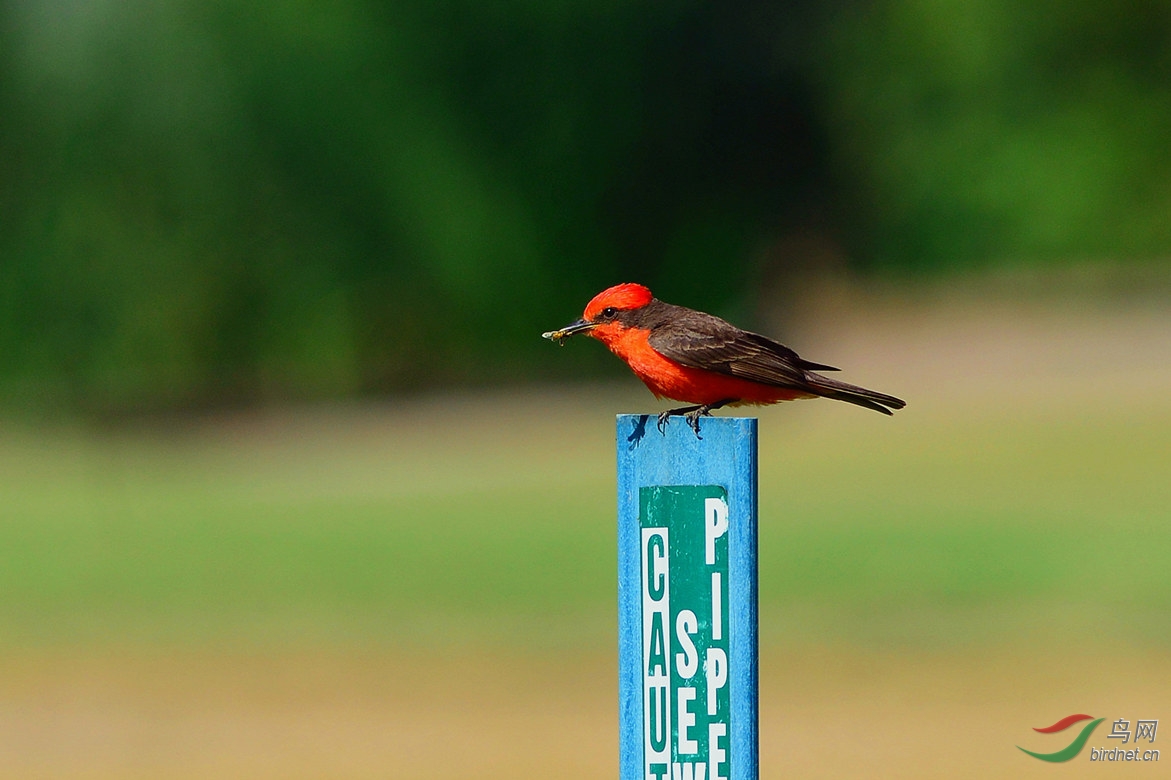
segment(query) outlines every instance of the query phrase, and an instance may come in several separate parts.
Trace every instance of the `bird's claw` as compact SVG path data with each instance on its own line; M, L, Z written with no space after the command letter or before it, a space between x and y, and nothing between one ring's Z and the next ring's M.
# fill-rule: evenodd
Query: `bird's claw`
M687 423L693 430L697 438L701 440L703 438L700 434L700 425L699 420L700 416L710 413L703 407L700 408L686 414L685 419Z
M701 440L699 418L701 416L710 414L709 409L705 406L701 406L688 411L681 409L668 410L659 414L657 420L657 426L660 433L665 435L665 427L669 422L672 415L681 413L689 427L693 430L697 438Z

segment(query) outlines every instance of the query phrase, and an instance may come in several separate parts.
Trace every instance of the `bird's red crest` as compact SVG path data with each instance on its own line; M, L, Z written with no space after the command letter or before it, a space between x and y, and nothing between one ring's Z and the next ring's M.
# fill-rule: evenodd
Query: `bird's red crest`
M640 308L651 302L653 298L651 291L645 286L635 283L623 283L604 290L595 296L586 307L584 313L584 318L590 321L594 320L598 314L608 307L612 307L619 310L628 310Z

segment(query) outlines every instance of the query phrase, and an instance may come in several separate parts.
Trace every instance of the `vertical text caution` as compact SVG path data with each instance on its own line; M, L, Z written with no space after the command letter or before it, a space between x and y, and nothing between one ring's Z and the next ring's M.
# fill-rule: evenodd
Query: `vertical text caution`
M729 517L726 490L719 486L655 486L640 488L642 654L644 767L646 780L728 780L732 759L728 737L732 729L728 679L728 539Z

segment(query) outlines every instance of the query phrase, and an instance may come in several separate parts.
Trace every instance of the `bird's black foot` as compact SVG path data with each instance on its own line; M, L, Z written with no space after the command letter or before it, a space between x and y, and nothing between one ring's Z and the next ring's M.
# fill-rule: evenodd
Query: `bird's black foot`
M697 438L701 440L699 418L703 416L710 416L712 410L717 409L732 402L736 399L726 399L715 403L698 405L669 410L659 414L657 426L661 433L665 433L664 426L669 423L669 418L674 415L684 416L687 423L693 430Z
M671 416L678 415L689 415L703 407L697 405L668 410L659 414L657 420L657 426L661 434L665 434L665 427L669 422Z

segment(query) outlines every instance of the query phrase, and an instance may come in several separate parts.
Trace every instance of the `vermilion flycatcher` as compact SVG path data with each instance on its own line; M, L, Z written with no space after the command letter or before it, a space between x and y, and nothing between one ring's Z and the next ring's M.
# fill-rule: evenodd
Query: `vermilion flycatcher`
M740 329L713 315L656 300L647 287L627 282L602 291L589 302L580 320L542 336L562 344L564 338L583 332L602 342L631 368L656 397L682 401L692 405L663 412L657 417L660 431L672 415L683 415L698 437L699 418L722 406L761 405L802 398L824 397L844 401L887 414L906 405L901 399L825 377L814 371L835 371L839 369L801 359L792 349L761 335Z

